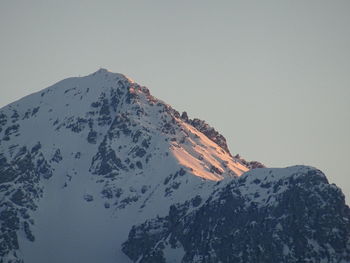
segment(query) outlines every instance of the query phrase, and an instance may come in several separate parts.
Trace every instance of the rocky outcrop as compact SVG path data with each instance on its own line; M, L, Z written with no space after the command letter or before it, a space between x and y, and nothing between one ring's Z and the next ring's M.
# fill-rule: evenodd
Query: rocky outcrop
M180 262L317 262L350 262L350 208L345 204L344 196L336 186L329 184L325 177L320 171L306 167L295 167L285 171L280 171L265 169L259 173L246 174L237 180L233 180L222 188L216 191L198 207L199 202L193 200L170 207L169 213L166 217L156 218L135 226L130 231L128 240L123 244L123 251L135 262L166 262L171 255L172 251L183 251Z
M204 121L196 118L192 119L189 119L187 112L183 112L181 115L181 119L187 123L191 125L204 134L211 140L217 144L228 153L230 153L226 140L226 138Z

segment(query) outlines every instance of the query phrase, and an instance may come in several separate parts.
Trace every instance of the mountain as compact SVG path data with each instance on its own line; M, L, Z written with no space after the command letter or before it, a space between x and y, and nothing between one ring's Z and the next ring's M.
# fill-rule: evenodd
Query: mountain
M139 85L123 75L101 69L91 75L66 79L0 109L0 263L117 262L350 262L350 211L339 188L329 183L322 172L313 167L299 166L284 168L267 168L259 162L250 162L230 153L224 136L202 120L189 118L186 112L181 114L164 102L152 96L147 88Z

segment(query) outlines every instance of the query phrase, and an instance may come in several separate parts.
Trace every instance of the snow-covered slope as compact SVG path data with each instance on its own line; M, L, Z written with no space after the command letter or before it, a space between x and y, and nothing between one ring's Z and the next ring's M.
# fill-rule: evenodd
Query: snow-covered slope
M147 88L142 87L120 74L111 73L104 69L85 77L66 79L40 92L26 97L1 109L1 158L4 168L9 167L13 172L5 170L1 182L3 190L1 204L14 217L19 219L18 224L13 230L9 229L13 236L17 233L19 244L19 250L15 242L4 251L23 255L27 262L69 262L70 257L78 259L83 254L86 262L95 262L104 254L106 258L104 262L112 262L119 244L126 239L129 227L140 219L165 214L170 204L192 198L202 188L211 188L207 180L216 181L226 177L236 177L249 169L209 138L180 117L179 113L163 102L151 96ZM97 254L95 250L85 250L91 245L95 245L93 239L103 240ZM26 203L30 199L30 205Z
M186 206L186 218L191 218L201 210L204 204L221 204L229 193L223 194L228 187L236 188L242 196L242 205L260 207L277 204L288 186L279 183L282 178L293 178L296 168L273 170L264 169L248 170L264 166L257 162L248 162L238 156L232 156L222 135L203 121L188 118L187 113L180 114L170 106L152 96L147 88L137 84L123 75L101 70L84 77L65 79L42 91L28 96L5 107L0 110L0 262L23 262L27 263L56 262L162 262L152 256L151 251L159 251L159 260L170 262L186 261L217 262L201 260L202 252L195 253L179 239L178 244L155 248L153 243L135 243L132 231L147 222L173 220L169 215L174 207ZM166 237L159 226L150 233L142 228L143 238L161 241ZM341 237L349 243L349 233L344 231ZM301 174L307 174L311 168L301 167ZM342 252L345 256L349 256L347 244ZM350 219L346 211L344 219Z

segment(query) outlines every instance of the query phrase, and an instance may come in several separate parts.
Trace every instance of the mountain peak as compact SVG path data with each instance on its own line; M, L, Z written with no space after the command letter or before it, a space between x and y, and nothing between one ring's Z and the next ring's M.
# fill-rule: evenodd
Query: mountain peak
M101 68L97 71L95 72L98 73L105 73L109 72L109 70L105 68Z
M98 76L107 77L111 77L115 79L127 80L127 81L131 83L135 83L132 79L125 75L120 73L116 73L108 70L109 69L103 68L101 68L96 71L97 72L92 73L89 75L87 76Z
M350 249L336 240L349 240L350 213L336 187L330 186L321 173L311 168L297 166L284 169L259 169L248 172L246 171L264 166L257 162L247 162L238 155L231 156L224 137L204 121L189 118L186 112L181 114L167 104L151 95L148 89L133 82L124 75L101 68L88 76L65 79L44 90L28 96L0 109L0 261L6 263L71 262L72 258L88 263L101 262L130 262L126 257L136 262L296 262L288 259L305 258L315 252L319 263L323 257L350 260ZM319 214L326 214L328 218L320 228L315 223ZM305 225L305 235L294 236L295 230ZM316 253L314 249L307 246L308 242L324 248ZM293 218L298 211L300 226L287 218ZM276 230L280 231L277 239L275 233L268 239L264 238ZM314 230L321 231L322 235L312 235ZM310 214L316 216L308 221L304 221ZM289 207L298 209L292 213L288 212ZM261 254L276 258L259 258ZM272 251L270 244L279 244ZM260 237L260 229L267 231ZM276 220L269 224L272 215ZM208 258L208 246L212 249ZM299 214L300 206L305 213ZM338 215L336 220L332 219L334 214ZM335 225L339 231L333 231ZM329 245L323 240L330 240Z

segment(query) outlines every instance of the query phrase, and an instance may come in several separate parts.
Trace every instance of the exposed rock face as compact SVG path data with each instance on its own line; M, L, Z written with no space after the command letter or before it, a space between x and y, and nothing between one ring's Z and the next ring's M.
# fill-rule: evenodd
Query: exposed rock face
M77 261L86 263L107 262L263 262L276 261L297 262L303 258L313 262L347 262L349 258L349 210L339 189L329 184L323 174L313 168L301 166L283 169L254 169L264 167L260 162L249 162L238 156L231 156L224 137L206 123L198 119L191 120L185 112L180 115L175 109L151 95L148 89L133 82L124 76L102 69L86 77L65 79L40 92L33 94L0 109L0 263L56 263Z
M53 175L46 160L40 151L39 144L38 144L30 150L25 147L20 147L13 145L12 150L17 149L16 155L14 155L12 160L8 160L3 153L0 153L0 194L1 199L0 206L0 221L1 225L0 240L0 258L5 258L19 249L18 238L18 231L23 230L26 237L31 241L35 239L31 231L33 223L29 215L29 211L33 211L37 209L36 201L42 196L42 188L38 183L41 178L49 178ZM18 262L16 260L12 262Z
M225 137L204 121L196 118L192 119L189 119L187 112L183 112L181 115L181 119L188 123L194 127L205 135L211 140L217 144L228 153L230 153L227 144Z
M263 164L257 161L247 161L238 154L237 153L234 157L250 169L262 168L266 168L267 167Z
M167 216L155 218L133 227L129 234L129 239L123 244L123 251L135 262L167 262L172 249L182 251L181 262L350 262L350 209L345 205L344 197L336 186L328 184L327 179L320 171L306 167L294 167L289 169L289 175L282 177L279 170L266 169L247 174L230 182L212 194L207 200L202 200L198 197L181 204L171 206Z

